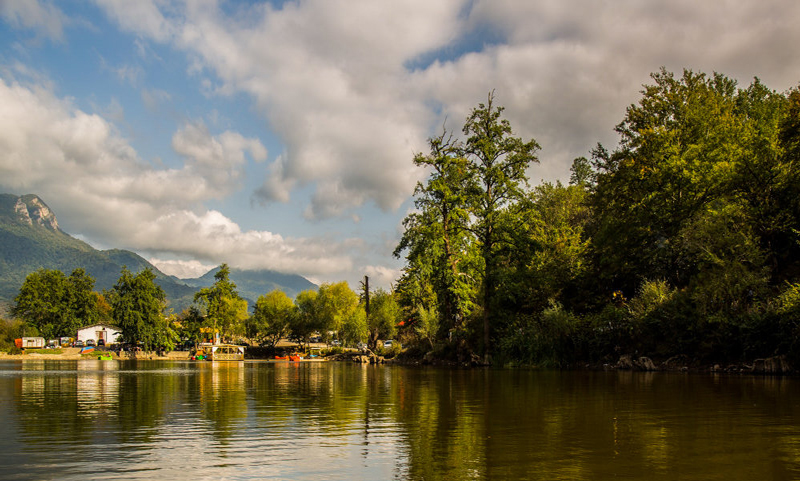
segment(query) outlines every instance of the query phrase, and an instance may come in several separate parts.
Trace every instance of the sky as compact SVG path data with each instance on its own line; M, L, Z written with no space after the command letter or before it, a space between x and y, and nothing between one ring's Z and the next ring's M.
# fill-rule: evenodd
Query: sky
M165 273L185 278L199 276L220 263L243 269L269 269L301 275L317 283L348 281L353 288L367 274L372 285L390 289L404 263L391 255L402 234L402 219L413 210L413 189L427 174L411 162L415 153L427 153L427 139L447 128L459 136L466 116L492 92L517 136L540 143L539 162L528 170L531 185L568 179L573 158L587 155L598 142L612 149L618 141L614 129L656 70L720 72L747 86L755 76L780 93L800 83L800 2L789 0L671 0L530 0L311 0L307 1L139 0L0 0L0 193L37 194L55 211L62 229L99 249L118 248L136 251Z

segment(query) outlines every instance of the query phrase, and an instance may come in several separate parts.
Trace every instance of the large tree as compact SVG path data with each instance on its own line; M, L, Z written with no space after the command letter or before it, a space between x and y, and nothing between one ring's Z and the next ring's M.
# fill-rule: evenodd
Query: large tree
M442 319L441 325L458 331L473 307L473 293L475 286L474 238L469 231L469 195L475 192L474 183L467 160L461 156L461 144L453 140L446 130L441 135L429 140L430 152L427 156L420 153L414 156L414 164L429 170L430 174L425 183L418 183L414 194L417 211L408 215L403 222L405 231L394 253L397 258L405 251L408 264L400 284L404 296L412 295L410 290L420 283L429 284L436 297L438 307L432 305L432 312L438 312ZM409 301L409 307L418 305L422 299L414 299Z
M163 313L166 303L165 294L161 287L155 283L155 275L152 270L148 268L135 275L124 266L120 278L113 288L111 297L112 313L115 322L121 331L123 342L141 346L146 351L162 349L172 350L178 338Z
M321 285L318 291L316 299L316 315L321 325L322 336L327 340L330 340L327 332L334 332L341 341L345 326L355 314L359 304L359 297L349 286L345 281L337 283Z
M99 321L101 316L98 304L98 295L93 292L94 280L81 268L76 268L68 278L58 270L41 269L28 275L19 292L12 313L16 316L37 329L42 336L49 338L64 336L74 336L79 328Z
M205 328L219 333L222 339L229 341L236 337L244 334L245 330L244 321L248 318L247 307L247 302L239 296L236 286L229 278L230 270L227 264L222 264L219 270L215 275L215 283L210 287L201 289L194 295L194 301L205 313Z
M321 323L317 311L318 303L316 302L317 296L317 291L309 289L301 292L296 296L295 301L298 310L297 315L293 317L290 330L292 338L298 342L307 344L310 340L311 335L315 332L320 330L324 327Z
M297 315L297 307L283 291L276 290L261 296L257 299L253 314L247 322L247 336L255 340L261 345L266 345L273 347L284 337L288 335L293 320Z
M610 289L618 289L630 296L647 279L661 278L680 288L696 282L698 273L713 265L717 268L728 266L727 275L744 269L754 273L761 270L764 257L757 252L762 249L769 258L780 244L783 260L794 248L792 227L798 219L786 207L797 204L797 167L784 155L780 139L781 121L785 116L786 98L765 88L757 79L747 89L738 89L735 81L720 74L710 76L686 70L679 78L663 69L652 76L655 84L646 86L641 100L628 108L625 118L617 127L622 141L611 154L601 147L594 151L597 180L592 199L596 222L592 231L599 280ZM697 247L699 239L714 240L721 250L712 251L706 246ZM768 267L781 267L774 256ZM732 236L719 238L722 228Z
M390 339L394 337L397 332L397 324L401 317L401 311L393 293L379 289L371 296L370 311L367 321L369 331L368 346L371 349L376 349L378 339Z
M539 162L535 154L539 147L535 140L526 141L514 136L510 122L501 116L505 108L494 105L494 94L490 93L486 104L481 103L469 116L463 128L463 134L467 136L461 155L467 159L474 189L469 198L469 204L474 221L472 228L478 244L483 262L482 289L481 303L483 311L483 350L485 362L490 362L490 350L491 328L497 283L498 251L507 240L507 235L514 225L503 222L503 211L521 200L524 196L527 179L526 173L531 164Z

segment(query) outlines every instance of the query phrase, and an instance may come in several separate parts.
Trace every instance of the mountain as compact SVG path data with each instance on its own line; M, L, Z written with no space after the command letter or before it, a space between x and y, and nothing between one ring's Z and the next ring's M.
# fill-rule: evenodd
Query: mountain
M62 231L52 210L36 195L15 196L8 194L0 194L0 302L12 303L28 274L39 269L57 269L68 275L76 268L81 267L96 280L95 290L111 289L119 278L123 265L135 273L150 267L156 275L156 281L164 290L168 298L175 307L187 305L191 302L195 289L161 272L146 260L133 252L115 249L100 251Z
M165 291L171 308L177 313L192 303L194 294L200 288L212 285L217 268L197 279L183 280L164 274L136 253L121 249L98 250L62 231L52 210L37 195L24 195L0 194L0 305L10 306L28 274L39 269L57 269L68 275L76 268L84 268L95 280L95 290L111 289L118 280L123 266L135 273L150 267L156 275L156 281ZM317 287L301 276L282 274L270 271L250 271L232 270L231 278L238 286L241 295L252 302L259 296L273 289L281 289L291 297L301 290Z
M290 274L284 274L268 270L244 270L231 268L229 279L235 283L240 296L246 299L252 306L258 297L274 290L282 290L292 299L302 290L317 289L316 285L302 276ZM200 277L192 279L181 279L188 285L198 288L209 287L216 281L214 277L219 270L218 266Z

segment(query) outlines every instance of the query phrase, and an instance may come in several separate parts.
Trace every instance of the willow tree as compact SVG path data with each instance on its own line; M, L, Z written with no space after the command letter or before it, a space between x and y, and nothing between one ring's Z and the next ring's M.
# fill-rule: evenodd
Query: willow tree
M289 333L292 320L297 314L297 308L291 299L281 290L274 290L268 294L260 296L257 300L253 315L247 320L247 336L256 340L261 346L266 345L273 347Z

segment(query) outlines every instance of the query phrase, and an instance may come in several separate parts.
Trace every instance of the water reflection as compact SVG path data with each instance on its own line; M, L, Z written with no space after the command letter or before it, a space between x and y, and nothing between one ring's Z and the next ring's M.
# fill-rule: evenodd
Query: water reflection
M709 479L791 479L800 475L800 390L797 379L623 372L618 373L424 369L326 363L86 361L65 362L0 362L0 461L11 479L111 477L123 479L181 478L335 479L608 479L612 478Z

